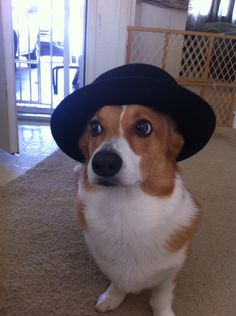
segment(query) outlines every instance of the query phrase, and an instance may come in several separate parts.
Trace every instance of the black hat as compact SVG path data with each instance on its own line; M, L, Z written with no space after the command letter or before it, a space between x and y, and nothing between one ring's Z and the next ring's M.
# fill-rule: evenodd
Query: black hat
M193 155L202 149L206 144L214 131L216 122L215 115L209 104L199 96L187 89L177 84L174 78L165 71L155 66L144 64L128 64L110 70L102 74L92 83L83 87L69 95L58 105L53 114L51 120L51 128L52 134L56 142L62 151L72 158L83 163L85 158L79 147L79 139L82 135L89 121L96 112L105 105L124 105L137 104L147 106L159 112L167 114L176 122L179 132L184 138L184 145L176 161L183 160Z

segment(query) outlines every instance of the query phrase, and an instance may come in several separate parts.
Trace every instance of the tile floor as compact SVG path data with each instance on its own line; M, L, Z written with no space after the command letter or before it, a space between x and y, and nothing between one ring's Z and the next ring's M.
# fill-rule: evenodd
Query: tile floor
M0 149L0 186L4 186L9 182L25 172L34 166L39 162L47 157L58 148L51 135L50 128L48 123L26 122L22 122L20 121L18 126L19 136L20 154L11 155Z

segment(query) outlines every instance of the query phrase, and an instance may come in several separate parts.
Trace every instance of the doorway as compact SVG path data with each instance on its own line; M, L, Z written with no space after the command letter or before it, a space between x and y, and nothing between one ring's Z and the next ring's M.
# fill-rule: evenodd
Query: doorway
M38 116L43 117L49 117L55 108L65 96L82 86L84 83L84 53L86 6L86 0L12 0L13 31L14 43L16 86L17 113L19 117L34 117Z

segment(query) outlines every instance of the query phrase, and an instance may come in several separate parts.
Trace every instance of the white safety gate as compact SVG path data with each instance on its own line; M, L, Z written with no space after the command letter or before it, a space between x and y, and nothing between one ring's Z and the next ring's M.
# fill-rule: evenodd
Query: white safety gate
M16 86L16 94L18 115L50 115L54 109L63 98L74 90L83 85L83 54L85 28L86 6L86 0L12 0L13 27L15 62Z

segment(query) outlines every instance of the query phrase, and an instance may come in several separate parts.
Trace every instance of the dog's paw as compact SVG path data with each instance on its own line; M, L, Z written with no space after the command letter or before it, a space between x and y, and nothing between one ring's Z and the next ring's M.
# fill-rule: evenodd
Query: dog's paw
M96 305L96 309L101 312L104 312L111 311L117 308L125 298L125 294L119 290L114 287L112 283L108 288L98 299Z

